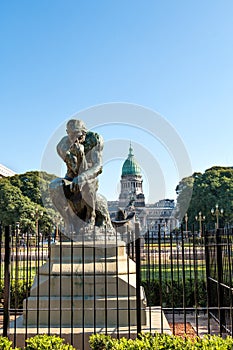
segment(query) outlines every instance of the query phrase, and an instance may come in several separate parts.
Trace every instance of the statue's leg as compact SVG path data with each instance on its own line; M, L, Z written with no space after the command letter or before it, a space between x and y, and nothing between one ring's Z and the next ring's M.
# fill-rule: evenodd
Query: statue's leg
M96 214L95 210L96 202L96 191L94 186L90 186L90 184L86 184L83 188L82 191L83 205L85 208L85 221L90 224L95 225Z
M67 200L65 197L63 189L63 182L61 178L57 178L51 182L49 186L49 190L50 196L55 207L58 210L62 217L63 217L67 210Z
M102 195L98 194L97 193L96 200L96 225L99 226L104 226L108 229L113 229L113 227L111 222L109 213L108 209L107 200Z
M69 201L66 197L65 195L64 188L63 179L59 178L57 178L50 183L49 188L50 196L55 207L58 211L61 216L64 220L65 227L65 231L66 233L70 233L73 229L74 224L76 220L76 216L72 209L72 208Z

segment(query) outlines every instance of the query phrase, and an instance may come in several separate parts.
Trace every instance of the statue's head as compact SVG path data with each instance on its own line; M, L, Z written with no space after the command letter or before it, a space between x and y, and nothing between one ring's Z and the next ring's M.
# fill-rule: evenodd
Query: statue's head
M67 122L66 129L68 136L71 142L75 142L77 140L82 143L83 142L84 142L87 131L87 129L83 121L81 120L72 119Z

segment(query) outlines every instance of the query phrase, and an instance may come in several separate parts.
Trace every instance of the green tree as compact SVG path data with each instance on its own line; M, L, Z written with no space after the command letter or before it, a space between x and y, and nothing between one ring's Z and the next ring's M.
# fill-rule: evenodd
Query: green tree
M48 187L50 182L55 176L44 172L32 171L22 174L0 179L0 220L3 225L11 225L15 226L16 222L20 222L20 228L21 232L36 232L36 222L38 222L41 232L47 234L53 230L55 219L57 214L52 205L48 192ZM37 213L44 215L37 216Z
M183 217L184 213L181 210L186 196L190 194L192 189L192 193L190 203L187 211L189 227L192 225L198 225L194 217L201 211L206 218L205 221L210 228L214 228L214 226L216 219L211 213L211 208L214 208L217 203L219 207L224 209L224 213L222 217L220 217L220 226L233 223L233 168L227 167L214 166L203 173L195 173L189 177L182 179L176 188L177 196L177 207L178 215Z
M21 191L23 195L27 197L33 202L38 204L42 206L44 204L44 200L51 208L51 203L50 199L48 195L48 185L55 177L54 175L43 172L35 171L31 171L23 174L16 175L9 178L10 183L14 186L18 187Z

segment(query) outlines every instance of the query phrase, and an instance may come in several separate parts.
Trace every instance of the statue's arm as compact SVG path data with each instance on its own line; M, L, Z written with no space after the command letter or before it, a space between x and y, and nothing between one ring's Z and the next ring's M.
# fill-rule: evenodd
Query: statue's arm
M101 173L102 173L102 160L103 142L103 138L98 135L97 143L91 150L91 157L93 166L89 168L83 172L78 176L74 178L71 186L71 190L75 191L76 189L76 185L78 185L80 189L85 185L85 183L91 182L93 180Z
M66 157L66 152L69 150L70 146L70 142L68 137L66 136L64 137L63 137L56 147L58 155L63 159L64 162Z
M83 173L84 176L86 181L94 179L100 174L102 173L102 161L103 143L103 139L99 136L97 145L90 151L91 153L91 155L93 166L85 171Z

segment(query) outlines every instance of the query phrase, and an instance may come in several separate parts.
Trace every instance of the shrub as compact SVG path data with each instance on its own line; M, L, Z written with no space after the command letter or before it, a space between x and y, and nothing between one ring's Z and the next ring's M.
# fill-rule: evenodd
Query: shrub
M30 289L32 285L33 280L29 280L27 285L26 281L19 279L18 281L14 280L11 282L10 291L10 302L11 308L17 308L21 309L23 306L23 300L29 295Z
M96 334L91 336L89 341L91 348L92 349L96 350L109 349L113 349L113 344L114 346L115 339L113 339L109 336L101 334Z
M183 283L178 281L169 281L163 282L161 287L159 280L153 280L151 281L147 280L142 281L142 285L144 288L147 300L148 306L160 305L160 295L162 292L162 301L164 306L169 307L183 307ZM207 298L206 285L204 280L196 280L196 286L197 306L205 307L207 303ZM195 305L194 284L194 280L188 278L185 282L185 295L186 307L192 307Z
M187 338L189 337L184 338L177 336L165 334L158 334L153 335L149 334L142 334L135 340L123 338L119 339L114 339L109 336L101 335L100 334L92 335L89 342L92 350L150 350L155 349L172 350L205 350L209 349L222 350L233 350L233 338L228 336L226 339L224 339L218 336L211 336L207 335L202 338L196 337L195 339Z
M76 350L73 346L68 344L64 344L64 339L61 338L57 336L50 336L45 334L43 335L37 335L26 340L27 346L23 349L28 350Z
M12 341L11 341L6 337L0 336L0 350L12 350Z
M10 287L10 307L13 308L22 308L23 306L23 301L29 294L31 286L32 286L33 281L31 278L28 282L28 285L25 280L19 279L18 278L17 283L15 279L12 279ZM2 280L0 283L0 299L4 301L4 284Z

